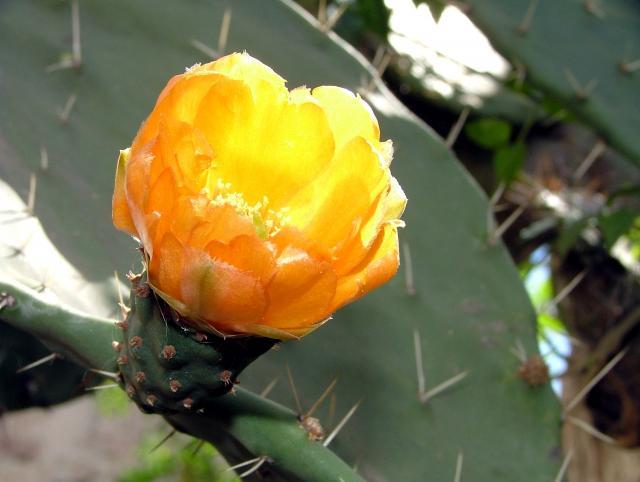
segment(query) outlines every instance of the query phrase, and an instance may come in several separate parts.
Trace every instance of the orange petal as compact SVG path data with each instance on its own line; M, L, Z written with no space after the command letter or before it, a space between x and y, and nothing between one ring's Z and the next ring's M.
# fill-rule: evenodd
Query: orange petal
M225 262L212 258L205 252L188 248L185 258L185 263L182 273L182 300L192 313L198 318L213 324L216 328L224 330L224 325L230 325L260 319L264 313L267 303L263 286L257 278Z
M176 185L187 189L193 194L198 194L203 187L207 169L214 164L213 159L214 155L212 150L203 134L184 122L177 122L165 119L161 124L161 130L157 137L157 141L153 149L155 157L151 173L151 183L153 183L160 173L166 169L172 169Z
M159 177L152 183L145 203L144 210L146 212L159 211L157 212L170 214L177 191L173 174L171 169L165 169Z
M169 228L173 217L175 199L179 194L175 184L174 177L171 169L166 169L152 185L145 203L146 222L148 238L151 243L155 243L161 239Z
M131 216L141 241L146 248L151 247L151 241L148 236L147 213L145 209L149 191L149 181L154 157L150 150L152 146L148 145L136 153L132 148L132 155L127 165L125 184L125 193Z
M198 75L188 76L184 74L176 76L169 82L161 94L152 112L142 125L132 145L134 151L140 149L158 135L161 122L166 119L187 124L192 124L201 100L209 90L222 76L214 73L206 75Z
M226 244L234 238L241 235L255 235L255 229L253 223L248 219L238 214L233 206L225 205L214 205L204 196L193 197L183 196L177 200L175 211L180 216L174 216L171 229L177 237L190 246L202 250L210 241L216 240Z
M269 241L275 248L277 257L280 257L287 249L292 248L299 249L307 253L310 257L323 262L331 260L327 252L314 240L308 238L305 233L292 226L284 226L278 233L271 237Z
M185 253L182 244L171 232L165 234L161 241L154 248L154 252L149 265L149 274L151 284L170 296L176 299L181 299L182 274L183 270Z
M373 290L393 277L397 271L399 262L397 228L394 224L385 224L364 260L349 275L339 279L334 300L331 305L336 309L357 299L363 295Z
M275 260L274 255L268 244L255 235L239 235L231 240L230 244L226 244L216 240L210 242L205 249L208 254L213 258L227 263L244 272L249 273L261 281L265 285L269 282L275 271Z
M330 303L335 294L336 284L336 277L329 262L316 260L304 251L291 247L286 249L279 257L277 261L277 272L267 289L267 293L269 300L269 307L264 317L263 324L286 330L297 327L310 325L321 321L330 314Z
M173 148L175 159L175 167L179 174L177 175L180 184L185 186L193 193L199 193L206 181L206 174L208 169L215 165L214 154L212 149L203 133L197 129L192 128L188 136L183 137L180 141L175 143Z

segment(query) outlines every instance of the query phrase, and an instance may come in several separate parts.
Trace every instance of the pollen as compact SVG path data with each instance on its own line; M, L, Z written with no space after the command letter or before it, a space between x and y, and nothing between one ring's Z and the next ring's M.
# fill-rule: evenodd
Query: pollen
M206 186L201 192L209 198L212 205L217 206L232 206L238 214L250 220L253 224L259 237L263 239L268 239L274 236L290 221L290 217L288 216L289 208L273 209L269 207L270 202L268 196L264 195L261 200L253 204L248 203L241 192L234 191L231 183L224 182L220 179L216 180L214 184L210 177ZM213 184L214 188L209 188Z

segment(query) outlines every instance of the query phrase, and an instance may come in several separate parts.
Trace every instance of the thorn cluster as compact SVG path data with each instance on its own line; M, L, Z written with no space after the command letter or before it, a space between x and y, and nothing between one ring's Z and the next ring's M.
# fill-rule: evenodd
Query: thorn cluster
M550 381L549 370L547 365L542 357L538 355L532 355L522 363L518 369L518 373L519 377L532 387L536 387L545 385Z

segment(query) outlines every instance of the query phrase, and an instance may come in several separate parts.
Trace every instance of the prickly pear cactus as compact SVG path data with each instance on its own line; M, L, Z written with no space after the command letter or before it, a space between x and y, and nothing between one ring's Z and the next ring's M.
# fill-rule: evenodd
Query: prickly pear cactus
M635 162L640 164L640 138L637 134L637 127L640 123L640 13L640 3L627 0L562 0L554 1L522 0L467 0L467 14L490 39L494 47L514 63L525 68L528 81L562 104L584 122L591 125L609 143Z
M239 374L246 366L273 346L276 340L256 337L221 338L196 332L181 326L175 312L153 294L148 286L140 280L141 275L130 276L133 285L127 317L116 324L123 331L122 342L114 341L113 345L118 354L117 361L120 379L127 394L144 412L151 413L202 412L210 399L224 395L233 390Z
M262 454L263 464L270 456L270 471L283 472L296 479L362 481L349 466L324 446L311 440L301 426L295 412L238 387L234 395L220 396L210 396L202 400L204 411L166 413L164 417L179 430L216 444L229 460L242 461L247 454ZM89 372L105 376L123 382L122 375L117 372L117 351L113 350L114 342L122 343L112 320L87 315L56 303L50 303L41 295L12 281L3 281L0 277L0 304L4 321L39 338L55 353L77 363Z
M178 428L216 442L227 457L240 445L244 457L262 457L275 467L306 480L358 480L349 467L356 464L369 480L453 480L458 463L464 480L484 481L507 480L549 481L555 476L560 461L552 455L558 445L559 407L549 387L530 388L518 376L519 362L511 353L516 343L535 354L535 315L504 247L491 241L496 225L487 221L488 201L439 139L380 84L363 93L376 112L384 136L395 141L394 171L410 200L402 242L402 270L390 284L339 313L321 329L298 342L288 342L279 353L268 353L242 373L243 384L259 392L279 378L269 397L291 406L291 394L285 382L285 362L291 367L302 402L302 417L335 376L340 377L334 392L316 412L328 435L324 442L310 440L293 410L242 389L207 401L204 414L180 412L167 415ZM61 299L93 315L117 317L114 269L121 273L139 266L133 242L110 226L110 207L116 151L128 143L167 79L187 66L208 59L201 46L214 44L226 8L231 14L227 51L248 51L289 79L289 86L331 84L357 91L370 83L374 70L353 50L286 1L270 2L255 0L208 2L189 0L179 3L159 0L80 2L82 61L79 67L47 71L69 52L70 12L67 3L47 0L9 0L0 7L0 137L0 172L2 197L19 195L31 206L26 218L39 220L52 245L75 271L77 283L70 283L62 267L52 271L43 295L57 294L41 309L25 295L13 309L0 312L1 318L46 339L63 332L62 347L87 367L118 371L112 340L124 342L111 322L86 320L69 325L48 322ZM15 223L0 221L0 229L13 243L30 245L28 228L18 236ZM24 257L38 273L47 271L47 259ZM158 369L160 385L173 397L170 374ZM31 173L38 177L35 203L27 202ZM422 352L424 387L416 373L416 357ZM128 332L126 355L132 360L130 339L141 334ZM42 169L41 146L48 152L48 169ZM152 354L170 344L157 337ZM327 443L347 461L342 461L323 445ZM210 372L216 388L219 368ZM142 385L135 395L145 400ZM172 397L167 406L185 399ZM24 319L35 312L38 319Z

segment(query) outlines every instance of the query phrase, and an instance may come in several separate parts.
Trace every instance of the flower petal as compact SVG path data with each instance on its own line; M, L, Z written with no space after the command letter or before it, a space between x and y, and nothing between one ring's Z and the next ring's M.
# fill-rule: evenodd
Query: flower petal
M244 272L249 273L266 285L270 280L274 274L276 265L274 254L268 245L255 235L239 235L234 238L227 244L215 240L206 245L205 251L213 258L225 262Z
M334 296L336 287L336 277L329 262L315 259L303 250L289 247L282 252L277 261L277 271L267 290L269 305L264 317L263 324L276 327L285 330L317 323L330 315L331 311L330 303Z
M385 213L382 221L389 221L398 220L402 215L405 209L407 202L406 196L398 181L393 177L391 177L391 182L389 195L387 196L385 204Z
M130 149L123 149L120 153L117 163L114 192L112 200L112 219L116 228L125 231L134 236L138 236L138 234L127 203L125 189L127 164L130 156Z
M202 249L213 240L217 240L223 243L228 243L234 238L241 235L255 235L255 228L251 221L237 213L233 206L225 205L214 205L204 196L193 197L183 196L176 202L176 212L181 214L173 218L173 223L171 228L175 235L185 243L195 248Z
M267 302L264 290L259 279L227 263L211 257L203 251L188 249L186 253L184 265L181 278L182 282L181 299L197 317L205 320L214 326L220 331L225 332L225 327L233 324L252 321L261 318L267 306Z
M244 83L227 79L220 88L212 89L204 98L194 125L203 132L216 155L215 166L211 170L210 192L220 182L229 183L232 191L243 193L245 200L252 205L263 200L266 195L270 207L280 210L294 194L307 185L325 169L334 154L332 132L324 112L314 101L299 101L300 95L291 100L287 96L267 95L256 101Z
M132 150L136 151L156 137L160 130L160 124L166 119L191 125L196 114L201 100L206 94L223 76L213 73L207 75L180 75L173 77L161 94L150 116L145 120L132 144Z
M148 241L143 240L144 247L152 254L153 250L147 245L149 242L153 244L163 238L165 232L169 229L171 221L176 197L178 194L171 168L165 170L150 187L144 208L147 229Z
M253 89L257 83L265 82L277 89L285 91L285 80L266 65L246 53L234 53L221 58L217 61L202 65L192 70L192 73L197 74L204 72L214 72L224 74L233 79L238 79L250 84Z
M340 278L337 285L336 294L332 302L335 310L354 301L366 293L373 290L393 277L397 271L399 262L397 227L392 224L385 224L365 259L348 275Z
M183 246L177 238L171 233L167 233L155 247L153 256L148 267L150 280L152 285L159 288L165 293L170 296L177 299L181 299L181 295L182 275L185 255Z
M362 137L370 142L378 149L380 133L378 122L369 105L359 96L346 89L333 86L323 86L313 89L312 94L314 98L318 100L329 119L336 143L336 151L340 149L355 137Z
M289 92L282 77L246 53L233 54L207 64L195 66L170 80L131 145L119 160L113 199L114 225L138 237L145 248L150 283L155 291L195 328L218 334L249 334L283 339L301 337L322 324L333 311L389 279L398 268L397 226L407 199L388 169L394 152L391 141L380 142L380 129L371 108L360 97L337 87L320 87L312 91L303 86Z
M346 144L320 178L319 178L290 201L290 223L305 233L308 238L316 240L326 249L332 253L359 230L368 212L388 185L389 172L382 166L380 157L363 137L356 137Z

